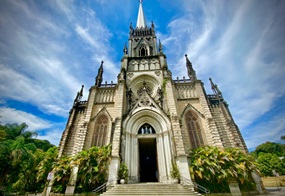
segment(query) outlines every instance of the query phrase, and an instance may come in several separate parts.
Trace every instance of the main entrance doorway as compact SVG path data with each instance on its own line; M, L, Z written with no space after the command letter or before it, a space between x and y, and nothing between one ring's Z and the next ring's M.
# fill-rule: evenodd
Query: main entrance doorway
M140 138L139 141L139 155L140 171L139 169L140 177L140 182L156 182L158 181L157 176L158 178L157 159L156 139L157 138Z

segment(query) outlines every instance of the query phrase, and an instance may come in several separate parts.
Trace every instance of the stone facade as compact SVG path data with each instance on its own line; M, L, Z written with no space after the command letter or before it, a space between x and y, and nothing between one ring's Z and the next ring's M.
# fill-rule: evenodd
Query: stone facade
M65 129L60 142L60 156L65 155L72 156L84 149L88 149L95 145L99 146L112 144L112 159L109 169L109 184L116 183L118 168L123 161L129 168L129 183L136 183L149 180L172 184L173 180L170 176L170 172L174 163L178 165L181 176L190 180L190 175L188 167L188 156L191 149L206 145L225 147L237 147L247 152L246 146L238 128L234 121L219 89L210 79L214 93L209 95L205 91L202 81L198 79L191 63L186 55L186 64L189 78L178 79L174 80L168 67L162 44L157 42L154 23L151 27L147 27L144 20L139 20L139 27L134 28L130 25L128 46L124 46L124 55L121 61L121 70L117 78L117 82L102 84L103 72L103 61L100 67L94 84L89 91L88 101L81 101L82 90L77 94ZM143 177L143 165L147 163L153 159L149 175L156 175L156 179ZM144 18L141 4L138 18Z

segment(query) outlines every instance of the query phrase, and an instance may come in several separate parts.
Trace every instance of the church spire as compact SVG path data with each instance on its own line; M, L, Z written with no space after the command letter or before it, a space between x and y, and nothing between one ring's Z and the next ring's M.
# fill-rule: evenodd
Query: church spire
M188 75L191 81L193 81L197 80L196 73L194 69L193 68L192 64L188 58L186 53L185 55L186 59L186 66L188 71Z
M98 70L98 74L97 74L95 82L95 86L96 86L100 87L103 80L103 62L104 64L103 59L100 66L100 68Z
M139 28L143 28L141 27L145 28L146 26L146 21L143 10L142 4L143 0L139 0L140 3L139 8L138 16L137 21L137 26L135 27Z

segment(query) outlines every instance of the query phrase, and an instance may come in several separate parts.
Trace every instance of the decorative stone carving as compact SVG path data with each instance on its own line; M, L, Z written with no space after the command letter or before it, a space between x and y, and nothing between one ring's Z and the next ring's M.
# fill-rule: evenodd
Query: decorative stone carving
M134 74L133 73L129 73L127 74L129 78L132 78Z
M158 76L162 75L161 74L161 72L159 71L155 71L155 74Z
M173 115L172 118L173 122L178 122L178 116L177 115Z
M140 87L137 92L137 95L140 96L144 93L142 92L145 91L150 95L152 95L152 89L148 86L145 85L145 86Z

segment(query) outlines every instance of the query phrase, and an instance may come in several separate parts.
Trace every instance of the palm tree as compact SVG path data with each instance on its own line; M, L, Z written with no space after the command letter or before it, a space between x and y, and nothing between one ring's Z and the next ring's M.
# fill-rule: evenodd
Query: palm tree
M0 174L0 188L4 185L7 187L7 191L13 189L13 191L22 191L28 189L32 189L34 183L29 180L33 177L27 178L29 172L33 172L35 167L37 163L37 158L34 154L37 149L35 145L30 142L32 138L35 134L34 132L26 131L27 127L28 126L24 123L20 124L13 124L1 125L0 128L3 137L0 141L0 161L1 165Z

